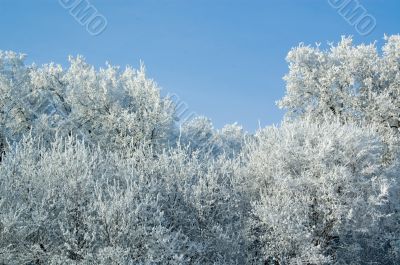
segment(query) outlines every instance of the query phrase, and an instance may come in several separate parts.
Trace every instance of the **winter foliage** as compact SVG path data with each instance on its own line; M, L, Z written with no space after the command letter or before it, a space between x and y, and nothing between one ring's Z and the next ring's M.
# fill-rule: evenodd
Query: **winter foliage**
M105 68L96 69L87 63L83 57L70 57L70 65L66 69L54 63L41 66L24 64L26 55L0 51L0 264L311 264L400 264L400 193L398 175L400 163L399 149L400 107L400 35L385 37L386 42L380 51L375 44L353 46L352 38L344 38L337 44L331 44L329 49L300 45L288 53L289 73L285 76L287 93L277 104L286 110L286 116L280 125L267 127L249 135L236 123L216 130L209 119L199 116L181 125L173 100L161 96L157 83L146 77L145 67L121 69L107 64Z

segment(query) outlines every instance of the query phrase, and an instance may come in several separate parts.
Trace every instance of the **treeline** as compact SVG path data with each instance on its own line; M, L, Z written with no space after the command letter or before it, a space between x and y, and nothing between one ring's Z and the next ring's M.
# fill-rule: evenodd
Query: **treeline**
M400 116L400 36L390 36L380 52L375 44L354 46L350 37L327 49L301 45L291 50L288 55L289 73L285 76L287 93L278 105L288 111L281 125L258 130L255 134L246 133L240 125L232 124L215 131L210 120L201 116L180 125L174 101L161 96L156 83L146 77L144 67L120 69L110 65L98 70L86 63L83 57L70 58L70 65L66 70L56 63L40 66L24 64L25 56L11 52L0 52L0 264L303 264L400 264L399 136Z

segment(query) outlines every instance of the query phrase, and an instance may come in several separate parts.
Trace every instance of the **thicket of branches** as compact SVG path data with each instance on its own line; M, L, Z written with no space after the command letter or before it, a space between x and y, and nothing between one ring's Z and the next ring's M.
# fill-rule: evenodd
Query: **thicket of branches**
M139 70L109 66L97 70L81 57L71 58L67 70L56 64L38 66L24 64L25 56L11 52L0 52L0 264L326 264L400 264L399 136L400 118L400 36L389 36L380 52L375 44L354 46L350 37L327 49L301 45L288 53L289 72L285 77L288 92L278 105L288 111L282 124L261 129L254 135L248 134L236 123L215 131L210 120L201 116L180 125L173 100L161 96L156 83L146 77L143 65Z

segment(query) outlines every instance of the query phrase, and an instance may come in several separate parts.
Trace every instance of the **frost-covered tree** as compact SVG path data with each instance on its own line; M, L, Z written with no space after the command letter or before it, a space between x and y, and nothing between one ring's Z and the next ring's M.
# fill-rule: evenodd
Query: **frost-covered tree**
M21 135L25 132L29 131L31 128L30 122L32 118L32 115L23 102L24 98L23 95L31 89L29 79L29 69L24 66L25 55L12 52L4 52L0 51L0 140L0 144L3 150L5 148L7 139L14 140L19 140Z
M316 124L307 120L284 124L279 128L273 127L262 130L256 135L256 140L250 147L247 175L249 190L253 197L253 210L249 223L249 233L254 243L252 251L257 259L261 257L265 260L279 264L366 264L370 262L376 262L380 264L397 264L400 260L394 253L398 253L398 241L393 240L394 235L399 236L398 223L391 232L384 227L384 223L397 223L393 209L389 209L390 204L388 200L392 182L389 172L382 165L383 144L378 134L371 128L361 128L351 125L342 126L339 122Z
M34 135L38 135L50 142L57 134L65 136L70 135L78 135L88 143L112 149L131 144L138 144L145 140L153 145L162 146L166 144L171 135L176 120L172 101L161 97L159 89L154 81L146 77L143 64L139 70L135 70L129 67L123 71L107 64L107 68L98 70L84 61L83 57L70 58L70 67L64 70L60 65L50 64L41 66L25 66L24 61L25 56L11 52L1 52L0 57L0 98L1 146L5 146L7 140L15 142L19 141L23 135L31 131Z
M241 151L244 146L246 141L250 136L244 131L242 127L235 123L226 125L220 130L215 130L210 119L200 116L192 119L193 120L188 121L181 126L179 141L181 145L188 146L190 150L212 155L216 157L221 155L225 155L229 157L236 157L240 155Z
M400 114L399 110L400 58L400 35L385 37L386 42L379 52L375 44L354 46L351 38L344 38L336 45L331 44L330 50L323 50L318 47L314 47L301 45L289 52L287 59L289 63L289 72L285 77L287 85L287 92L284 98L277 103L281 107L287 109L286 120L299 125L309 120L316 124L322 125L333 121L338 122L345 128L352 127L367 131L376 131L382 145L380 162L375 162L386 175L382 190L387 192L384 206L379 206L382 216L391 217L381 219L378 226L366 228L364 232L366 239L347 237L354 241L353 247L347 247L348 253L341 252L337 254L337 262L348 263L352 262L356 264L371 262L376 258L376 262L383 264L397 264L399 260L399 227L399 205L399 179L397 175L399 162L399 122ZM367 207L355 217L365 218L365 212L373 207ZM362 137L358 135L352 141L360 141ZM366 148L370 148L372 144L364 144ZM365 243L373 242L374 247ZM353 260L352 257L359 257L359 260ZM368 153L372 151L362 151Z
M242 150L246 143L251 137L248 133L244 131L242 126L241 126L236 123L232 124L225 125L221 130L219 130L215 133L213 142L215 147L215 154L224 154L230 157L234 157L240 155Z
M317 121L338 117L343 122L354 122L360 124L374 124L380 127L389 128L397 132L400 124L399 94L400 88L400 35L385 37L386 42L383 46L381 54L375 44L354 46L350 37L344 37L337 45L331 44L330 50L324 50L318 47L306 46L302 44L289 52L287 59L289 66L289 72L285 77L287 92L284 98L278 102L279 106L286 109L288 118L311 116Z
M189 146L191 150L201 150L205 152L212 151L213 143L214 132L214 128L211 120L203 116L199 116L192 119L186 122L181 126L179 139L183 146Z
M110 65L105 69L96 70L85 62L82 57L70 58L71 66L65 73L63 80L67 85L66 101L70 104L71 112L67 120L71 126L71 130L75 130L79 133L83 133L87 139L102 146L107 146L111 145L115 148L128 145L132 142L138 144L145 140L155 144L163 144L170 136L175 121L174 107L171 101L166 98L161 98L159 89L153 80L146 79L144 65L137 71L128 67L122 72Z

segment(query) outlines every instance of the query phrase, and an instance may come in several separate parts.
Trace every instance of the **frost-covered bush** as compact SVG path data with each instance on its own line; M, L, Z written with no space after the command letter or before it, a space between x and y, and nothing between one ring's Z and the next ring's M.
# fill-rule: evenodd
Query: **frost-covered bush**
M258 132L255 143L250 147L247 174L249 189L254 195L253 210L249 223L249 233L254 243L256 257L260 256L266 260L275 261L279 264L366 264L371 261L381 264L397 264L400 259L392 255L398 247L388 231L383 224L388 222L397 223L394 211L388 209L391 180L388 170L382 166L383 145L379 135L374 132L373 128L360 128L350 125L343 126L338 122L317 124L304 120L299 122L285 123L280 127L267 128Z
M91 149L72 137L65 140L58 139L47 149L38 138L26 137L23 142L13 147L0 165L0 262L7 264L213 264L243 264L245 251L244 218L241 190L234 174L238 166L236 161L223 158L215 160L205 159L200 160L182 148L155 154L145 143L136 149L132 148L116 152L109 152L98 149Z

